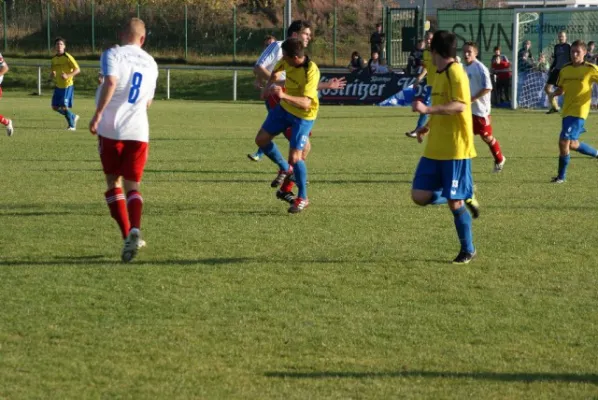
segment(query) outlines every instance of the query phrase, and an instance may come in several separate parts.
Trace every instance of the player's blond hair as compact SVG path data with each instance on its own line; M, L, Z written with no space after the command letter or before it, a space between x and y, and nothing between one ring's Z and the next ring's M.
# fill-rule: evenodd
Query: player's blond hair
M132 38L138 38L146 36L146 30L144 21L139 18L134 17L127 21L122 32Z

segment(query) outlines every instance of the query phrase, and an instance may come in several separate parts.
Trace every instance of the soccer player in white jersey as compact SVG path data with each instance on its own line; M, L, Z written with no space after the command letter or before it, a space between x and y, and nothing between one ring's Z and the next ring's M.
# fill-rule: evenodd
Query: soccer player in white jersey
M107 183L107 190L105 197L112 217L116 220L125 239L121 257L123 262L129 262L136 256L137 250L145 244L141 239L140 227L143 201L139 188L148 154L149 126L147 111L153 99L158 75L158 67L154 59L141 48L146 38L145 24L141 19L133 18L125 25L121 38L122 45L105 51L100 58L101 72L104 79L96 94L96 111L89 125L90 133L98 135L100 156ZM120 182L121 175L124 181L124 194Z
M9 137L13 135L14 130L13 129L12 120L8 119L2 115L0 115L0 123L6 127L7 134ZM5 74L8 72L9 68L7 64L0 53L0 84L1 85ZM2 96L2 87L0 86L0 99Z
M477 59L478 51L477 45L473 42L466 42L463 48L464 67L469 79L473 119L473 130L475 135L479 135L482 139L489 147L494 159L494 172L498 173L502 171L506 160L502 153L500 145L492 133L491 118L490 114L491 110L491 98L492 84L489 71L485 65Z

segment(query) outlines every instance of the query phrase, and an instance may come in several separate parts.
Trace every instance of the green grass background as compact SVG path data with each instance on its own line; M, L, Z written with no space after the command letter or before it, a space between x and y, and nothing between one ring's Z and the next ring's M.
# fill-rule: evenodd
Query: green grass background
M105 187L94 140L85 127L93 111L93 101L77 92L75 111L82 116L78 132L68 132L63 118L49 109L49 95L31 96L6 88L0 111L14 120L15 136L0 138L0 399L56 398L287 399L325 398L478 399L598 399L598 355L596 188L597 161L573 154L567 184L548 184L556 169L560 116L496 110L493 125L508 160L503 174L491 174L493 163L487 148L477 137L478 158L472 163L483 214L474 223L474 239L480 256L467 267L449 264L459 247L448 207L417 207L410 201L410 181L423 147L402 134L416 123L410 110L368 107L323 107L314 129L313 150L308 161L310 207L301 215L289 216L268 185L276 170L270 162L250 163L245 154L254 150L253 138L266 113L262 104L156 100L150 111L152 145L142 187L145 204L142 230L148 245L130 265L118 263L122 241L103 199ZM596 146L597 123L592 114L584 139ZM277 143L286 151L284 138Z

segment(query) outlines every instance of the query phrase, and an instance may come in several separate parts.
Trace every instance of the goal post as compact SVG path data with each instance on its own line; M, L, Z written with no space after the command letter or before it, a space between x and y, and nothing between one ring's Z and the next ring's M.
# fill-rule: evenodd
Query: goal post
M512 54L512 91L511 104L513 109L524 108L536 109L548 107L548 99L543 90L548 76L548 67L552 61L553 49L554 45L558 43L557 37L559 32L563 31L567 32L567 41L571 43L576 40L593 41L598 42L598 8L590 7L555 7L553 8L523 8L514 10ZM519 51L527 40L531 41L531 50L533 57L533 63L522 63L519 59ZM542 63L538 62L541 54L546 60Z

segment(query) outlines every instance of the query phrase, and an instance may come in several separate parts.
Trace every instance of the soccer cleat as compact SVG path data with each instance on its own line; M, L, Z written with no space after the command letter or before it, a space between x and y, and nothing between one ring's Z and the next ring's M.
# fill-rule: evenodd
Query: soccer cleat
M142 239L140 239L138 243L137 248L140 249L146 247L147 243Z
M121 256L121 260L126 263L127 263L134 259L137 253L139 248L143 247L141 241L141 234L138 228L134 228L130 230L129 234L125 240L124 245ZM145 242L142 243L145 244Z
M74 127L69 127L68 126L67 131L76 131L76 128Z
M297 197L294 201L290 208L288 210L289 213L293 214L302 212L309 204L309 201L306 199L302 199L304 198Z
M285 201L291 204L293 204L293 203L295 199L295 195L292 191L284 192L280 190L277 190L276 195L277 198L281 200Z
M414 131L407 131L409 132L405 132L405 134L406 136L411 138L415 138L417 137L417 133Z
M474 252L472 253L461 251L458 255L453 261L452 263L455 264L461 264L461 265L470 263L477 255L477 253L474 249Z
M251 154L247 154L247 157L252 161L257 162L261 160L261 158L257 153L253 153Z
M495 173L499 173L502 172L504 165L506 161L506 157L503 156L503 160L499 163L497 163L495 164L493 172Z
M8 126L7 124L6 127L7 136L11 137L13 135L14 131L13 124L12 125L12 120L9 120Z
M558 113L560 110L557 109L553 107L552 107L545 113L548 114Z
M465 204L468 209L472 215L473 218L476 219L479 217L480 211L480 206L474 194L471 198L465 200Z
M275 188L279 186L283 183L285 179L288 175L292 174L292 168L291 168L287 171L280 170L277 176L271 183L271 188Z
M558 177L554 177L551 179L551 183L560 184L564 183L565 181L565 180L560 178L557 176Z

